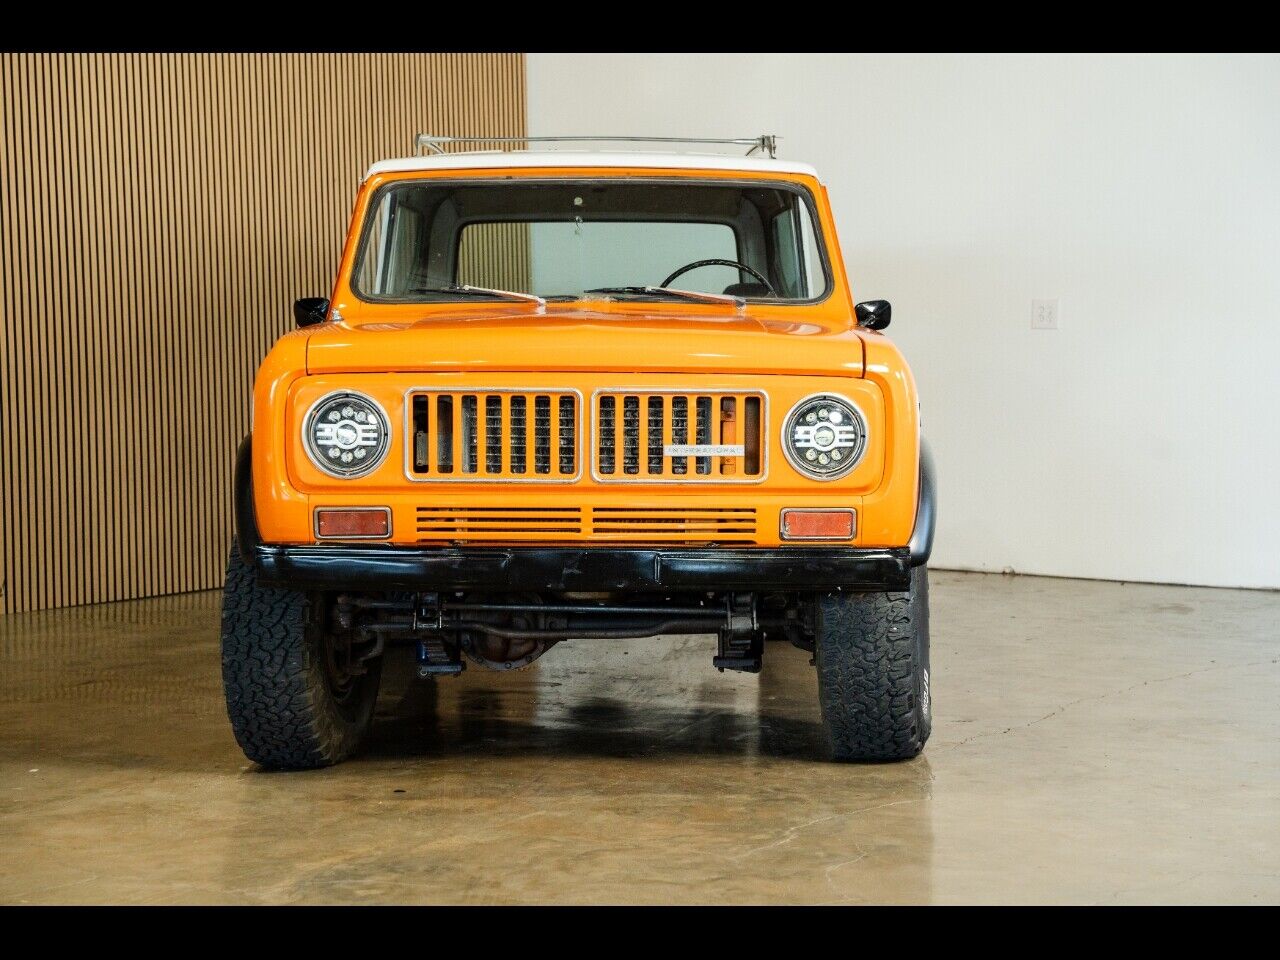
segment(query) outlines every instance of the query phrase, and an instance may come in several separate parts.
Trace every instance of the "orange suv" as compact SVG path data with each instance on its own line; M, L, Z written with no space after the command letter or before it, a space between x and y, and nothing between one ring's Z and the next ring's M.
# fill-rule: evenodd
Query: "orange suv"
M256 375L251 433L236 464L236 542L230 554L223 612L223 676L230 719L244 754L267 767L307 768L336 763L357 748L371 723L383 655L393 645L411 646L422 678L525 667L563 640L705 633L715 637L714 667L758 672L766 638L785 640L813 654L822 716L835 760L894 760L919 754L930 732L927 562L934 528L934 487L910 368L882 332L891 314L886 301L853 302L825 189L811 166L773 158L773 137L752 141L749 155L498 150L454 153L445 139L422 136L417 156L375 163L361 185L332 293L295 304L298 328L275 343Z

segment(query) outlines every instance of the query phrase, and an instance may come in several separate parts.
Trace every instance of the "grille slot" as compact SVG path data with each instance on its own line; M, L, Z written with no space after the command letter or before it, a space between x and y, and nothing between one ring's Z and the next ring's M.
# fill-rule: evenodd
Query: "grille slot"
M413 468L415 472L426 470L430 463L429 428L430 424L429 407L430 399L425 396L414 396L411 406L413 421Z
M502 471L502 445L503 423L502 398L496 395L488 395L485 399L486 421L485 429L486 473L497 474Z
M614 391L597 393L595 400L594 476L602 482L717 483L758 482L765 477L766 398L760 392L742 392ZM671 448L686 448L685 453L669 454Z
M624 474L639 474L639 398L635 396L625 396L623 406L623 432L624 452L623 456Z
M599 472L607 474L614 474L615 466L616 432L616 399L607 395L600 398L598 425L599 440L598 457Z
M462 398L461 437L463 453L463 473L474 474L477 468L477 396L465 394Z
M452 474L454 467L454 443L453 396L439 396L437 400L437 427L436 434L438 438L437 469L442 474Z
M664 418L663 401L661 397L650 397L648 401L648 453L647 472L652 475L661 473L663 465L663 450Z
M575 461L576 441L575 437L576 413L573 396L560 396L559 401L559 442L558 446L559 468L561 474L574 472Z
M711 412L711 396L699 396L696 401L697 419L697 430L696 435L698 444L710 444L712 435ZM697 457L697 473L703 475L710 474L712 465L710 457Z
M689 442L688 425L688 398L683 396L673 396L671 400L672 444L685 444ZM678 475L687 474L688 464L686 458L673 458L671 466L672 473Z
M526 419L527 397L520 395L511 396L509 421L511 442L510 457L510 469L512 474L521 475L526 474L527 460L527 423Z
M544 474L550 473L550 397L545 395L535 396L535 473Z
M559 482L576 481L581 474L578 451L580 395L576 390L526 391L499 389L467 391L412 390L409 400L410 438L406 457L409 476L417 480Z
M745 444L745 454L743 464L744 471L749 475L759 474L761 469L761 450L759 442L751 443L749 438L760 438L762 428L761 405L761 397L749 396L745 398L743 417L743 437L749 439Z

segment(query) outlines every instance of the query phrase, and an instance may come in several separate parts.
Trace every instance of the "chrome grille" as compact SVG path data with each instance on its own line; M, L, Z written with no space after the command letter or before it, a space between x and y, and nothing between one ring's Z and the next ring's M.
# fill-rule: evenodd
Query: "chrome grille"
M766 474L766 396L760 392L693 392L654 390L598 391L593 400L594 436L592 447L594 477L601 482L711 483L760 482Z
M582 395L571 389L544 390L480 389L452 391L421 389L409 391L408 411L411 440L407 445L406 471L410 479L424 481L571 482L581 478L577 423ZM529 410L532 405L532 429L529 423Z

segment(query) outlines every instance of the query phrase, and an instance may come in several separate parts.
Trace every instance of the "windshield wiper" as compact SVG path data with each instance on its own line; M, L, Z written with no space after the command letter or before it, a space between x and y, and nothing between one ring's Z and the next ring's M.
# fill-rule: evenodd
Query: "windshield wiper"
M546 300L536 295L512 291L466 285L450 285L434 287L415 287L410 290L410 294L442 294L489 297L536 304L539 309L545 308Z
M660 297L670 295L694 301L731 304L740 308L746 303L742 297L655 286L618 286L596 288L584 290L583 293L613 294Z

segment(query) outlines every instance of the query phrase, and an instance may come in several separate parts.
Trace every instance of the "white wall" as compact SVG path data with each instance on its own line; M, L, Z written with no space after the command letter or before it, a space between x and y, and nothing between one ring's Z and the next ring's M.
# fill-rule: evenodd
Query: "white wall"
M732 136L778 133L781 155L815 163L828 184L856 297L892 300L894 337L911 361L921 390L926 430L937 458L941 496L935 565L1071 576L1280 588L1280 56L551 55L528 57L530 132ZM1030 330L1031 299L1060 298L1061 330Z

